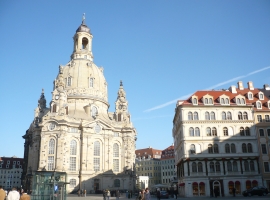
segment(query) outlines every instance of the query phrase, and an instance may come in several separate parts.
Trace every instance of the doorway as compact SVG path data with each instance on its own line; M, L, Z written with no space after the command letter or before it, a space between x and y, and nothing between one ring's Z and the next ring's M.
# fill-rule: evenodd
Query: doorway
M218 196L216 197L220 196L218 197L224 196L224 193L223 180L211 180L209 181L210 187L210 196L213 197Z

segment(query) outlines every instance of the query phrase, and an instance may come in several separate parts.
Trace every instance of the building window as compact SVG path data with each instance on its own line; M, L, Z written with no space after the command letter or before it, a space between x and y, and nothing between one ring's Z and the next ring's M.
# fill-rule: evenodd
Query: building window
M204 100L204 104L208 104L208 98L205 98Z
M244 161L244 167L245 171L251 171L249 169L249 165L248 161Z
M210 162L210 172L215 172L215 169L214 162Z
M191 128L189 128L189 134L190 136L194 136L194 130L191 126Z
M232 172L232 165L230 161L228 161L227 164L227 168L228 172Z
M92 117L96 117L98 113L97 107L93 106L91 109L91 115Z
M264 99L264 97L263 93L259 93L259 99L262 100Z
M100 156L100 142L96 141L95 140L94 147L94 156Z
M211 98L209 98L209 104L213 104L213 99Z
M113 171L115 172L119 172L119 159L113 159Z
M265 120L266 122L270 122L270 120L269 115L265 115Z
M231 112L227 112L227 120L232 120L232 117Z
M50 139L49 144L48 154L54 154L55 144L55 140L54 139Z
M248 126L247 128L246 126L245 131L246 136L250 136L250 130Z
M201 162L198 162L198 172L203 172L203 166Z
M76 171L76 157L70 157L70 161L69 170L72 171Z
M197 126L195 129L195 136L200 136L200 130Z
M253 99L253 94L252 93L248 93L248 97L250 101L251 100Z
M247 148L245 143L243 143L242 146L242 151L243 153L247 153Z
M210 120L210 117L209 112L205 112L205 120Z
M70 188L72 188L76 187L76 179L70 179Z
M53 104L52 108L52 112L55 113L57 109L57 105L55 104Z
M239 120L243 120L242 112L238 112L238 118Z
M264 171L266 172L270 172L269 167L269 163L268 162L264 162Z
M269 138L270 136L270 129L267 129L267 132Z
M198 104L197 98L193 98L193 104L196 105Z
M232 143L231 146L231 153L236 153L236 148L234 143Z
M206 134L207 136L211 136L211 129L212 128L208 127L206 129Z
M217 130L214 126L212 129L212 136L217 136Z
M89 87L93 87L94 85L94 78L89 78Z
M233 171L235 172L239 171L238 170L237 162L235 161L233 161Z
M225 104L224 98L221 98L221 104Z
M72 79L73 78L69 77L65 80L67 81L66 84L67 86L71 86L71 83Z
M267 154L267 149L266 144L261 144L262 155L263 154Z
M114 132L114 137L119 137L119 133L118 132Z
M241 104L245 105L243 104L245 104L245 99L243 97L241 100Z
M241 99L237 98L237 103L238 105L241 104L240 100Z
M75 155L76 157L77 153L77 142L74 140L73 139L70 143L70 155L74 155L73 156Z
M211 120L215 120L215 113L213 112L211 112Z
M243 114L243 118L244 120L248 120L248 116L247 112L244 112Z
M94 171L100 171L100 158L96 157L95 156L93 160L94 162Z
M113 146L113 157L119 157L119 146L116 142Z
M120 180L119 179L115 179L114 182L114 187L119 188L120 188Z
M263 129L259 129L259 133L261 137L264 136L264 130Z
M248 153L252 153L253 151L251 143L248 143L247 146Z
M258 122L262 122L262 116L261 115L257 115L257 118Z
M229 144L225 144L225 153L230 153L230 145Z
M196 153L195 145L193 144L191 144L190 147L190 151L192 154Z
M254 161L250 161L250 171L255 171L255 168Z
M189 112L188 115L188 120L193 120L193 116L192 112Z
M226 113L224 112L222 112L222 120L226 120Z
M229 128L225 127L224 126L223 131L224 136L228 136L228 129Z
M240 136L245 136L244 128L242 127L240 127Z
M214 153L219 153L218 144L214 144Z
M229 105L229 98L224 99L226 100L226 104Z
M263 108L262 107L261 102L256 102L258 110L259 109Z
M212 155L213 151L213 145L212 144L208 144L208 153L211 153Z
M54 156L48 156L48 171L53 171L54 169Z
M194 112L194 120L199 120L198 113L196 112Z
M197 172L197 166L196 162L192 162L192 172Z
M215 163L215 166L216 170L215 168L216 172L220 172L221 171L220 168L220 163L218 162Z

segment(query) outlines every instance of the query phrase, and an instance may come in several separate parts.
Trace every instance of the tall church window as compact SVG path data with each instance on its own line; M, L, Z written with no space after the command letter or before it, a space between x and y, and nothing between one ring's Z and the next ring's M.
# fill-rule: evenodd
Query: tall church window
M121 121L122 116L120 112L118 115L118 121Z
M94 78L89 78L89 87L94 87Z
M113 156L115 157L119 157L119 145L115 143L113 146Z
M119 145L115 143L113 146L113 158L114 156L113 163L113 171L118 172L119 172Z
M70 155L77 155L77 142L74 140L73 139L70 143Z
M76 171L76 157L70 157L70 161L69 170L72 171Z
M69 76L66 80L66 84L67 86L71 86L72 78L70 77Z
M75 140L71 140L70 145L70 161L69 170L72 171L76 171L76 164L77 148L77 142Z
M94 144L94 156L100 156L100 142L96 141Z
M54 156L48 156L48 169L49 171L53 171L54 169Z
M91 113L92 117L96 117L98 113L97 107L93 106L91 109Z
M87 48L88 50L88 40L85 36L82 40L82 49L86 50Z
M94 143L94 156L93 160L94 166L94 171L100 171L100 142L96 141Z
M49 149L48 154L54 154L55 148L55 140L54 139L50 139L49 144Z
M55 113L57 109L57 105L55 104L53 104L52 111L54 113Z

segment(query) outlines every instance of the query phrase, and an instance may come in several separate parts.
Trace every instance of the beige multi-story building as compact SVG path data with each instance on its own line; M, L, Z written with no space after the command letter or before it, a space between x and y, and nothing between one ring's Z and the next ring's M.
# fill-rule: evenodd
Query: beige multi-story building
M20 189L22 185L21 184L21 177L23 169L23 158L18 158L15 156L11 157L0 157L0 185L2 185L5 190L9 190L13 187Z
M150 147L143 149L139 149L135 151L136 157L135 164L135 168L137 179L137 186L139 185L142 187L148 186L146 187L151 188L155 185L161 183L161 164L160 160L162 151Z
M270 93L270 88L266 83L262 89L249 90L250 96L250 98L253 98L254 102L254 111L256 126L256 131L258 138L258 144L260 151L260 161L261 165L260 165L262 173L263 185L267 187L270 192L270 137L270 99L269 101Z
M166 184L169 187L174 186L172 187L177 187L177 183L176 170L175 162L174 149L174 145L172 145L162 151L161 160L161 182L162 184Z
M173 132L175 156L175 160L177 167L177 173L180 195L189 197L196 196L212 196L215 190L219 196L227 196L232 195L232 189L235 188L237 195L241 195L242 191L253 186L262 185L262 179L259 158L260 151L258 147L256 131L253 112L254 112L254 101L248 98L250 93L244 89L242 82L238 82L238 88L232 86L227 90L197 91L187 99L183 100L177 102L173 124ZM248 89L254 88L252 82L248 82Z
M93 61L92 44L93 35L83 20L73 37L74 42L71 60L65 65L60 65L58 74L56 78L53 82L52 98L47 108L46 101L43 91L38 102L38 106L35 111L34 119L26 133L23 137L25 140L25 154L26 167L24 171L24 181L31 183L31 181L27 181L33 173L41 171L46 171L67 172L68 192L78 189L86 189L87 192L95 190L112 189L131 189L136 186L133 183L131 174L135 160L135 146L137 133L131 121L131 116L128 110L128 103L123 85L121 80L115 103L115 112L108 112L110 105L108 101L108 84L104 76L104 69L95 65Z

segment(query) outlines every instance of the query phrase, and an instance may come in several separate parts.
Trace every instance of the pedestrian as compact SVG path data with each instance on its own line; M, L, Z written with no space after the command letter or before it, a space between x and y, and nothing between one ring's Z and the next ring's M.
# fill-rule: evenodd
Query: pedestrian
M119 200L120 194L119 190L117 190L115 194L116 198L116 200Z
M157 190L157 200L160 200L161 194L159 187Z
M144 190L142 190L139 192L138 199L140 200L144 200Z
M218 188L216 187L215 186L214 191L215 196L217 199L218 193Z
M0 200L4 200L6 197L6 193L3 189L2 185L0 185Z
M236 190L233 186L232 192L234 197L235 197Z
M146 188L145 191L145 195L143 196L145 196L144 200L150 200L151 198L150 192L148 188Z
M7 198L9 200L19 200L20 198L20 196L19 192L18 192L16 187L14 187L13 186L12 191L9 192Z
M80 188L77 193L78 195L79 198L81 194L81 192Z
M175 198L176 200L178 195L178 191L177 187L174 191Z
M106 192L107 191L103 190L103 200L106 200Z
M107 200L110 200L110 197L111 195L109 190L107 190Z
M31 195L29 195L25 192L23 190L22 196L21 194L20 200L30 200L31 199L30 196Z
M84 190L84 197L86 197L86 190Z

